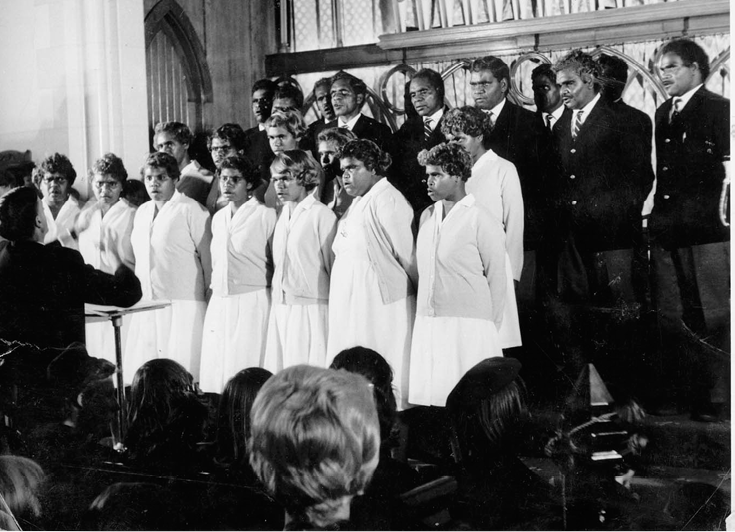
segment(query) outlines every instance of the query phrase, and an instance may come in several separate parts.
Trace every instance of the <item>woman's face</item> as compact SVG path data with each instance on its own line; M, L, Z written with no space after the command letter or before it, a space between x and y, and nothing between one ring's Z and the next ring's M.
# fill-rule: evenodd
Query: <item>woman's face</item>
M97 201L104 206L113 206L119 199L123 188L121 182L109 174L105 174L95 173L92 178L93 190Z
M267 133L271 149L274 154L279 154L284 151L298 149L298 139L294 136L286 129L282 127L269 127Z
M271 179L273 181L275 190L278 197L281 202L298 202L304 199L307 194L305 187L294 178L292 177L290 173L285 172L283 173L273 173Z
M456 176L452 176L445 172L441 166L426 165L426 178L428 194L432 201L438 201L446 199L451 199L457 190L458 186L458 178Z
M247 201L250 189L250 186L239 170L227 168L221 171L219 181L221 193L224 198L238 208Z
M449 135L448 140L456 142L463 146L469 153L472 159L473 163L485 152L483 145L483 139L482 135L474 137L464 133L457 133L459 134Z
M152 200L156 202L164 202L170 200L174 194L176 181L168 176L165 169L156 167L146 166L144 170L144 180L147 192Z
M340 166L343 173L342 178L345 191L351 196L355 197L362 196L368 192L377 181L377 175L375 170L368 170L362 161L351 157L345 157L340 160Z

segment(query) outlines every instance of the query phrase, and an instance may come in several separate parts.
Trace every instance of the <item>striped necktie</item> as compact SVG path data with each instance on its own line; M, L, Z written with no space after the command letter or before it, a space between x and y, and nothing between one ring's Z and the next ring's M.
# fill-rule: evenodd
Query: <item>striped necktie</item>
M433 130L432 129L431 125L433 121L432 118L425 118L424 121L424 140L428 140Z
M583 110L579 110L577 113L572 131L572 138L576 140L577 137L582 124L582 120Z

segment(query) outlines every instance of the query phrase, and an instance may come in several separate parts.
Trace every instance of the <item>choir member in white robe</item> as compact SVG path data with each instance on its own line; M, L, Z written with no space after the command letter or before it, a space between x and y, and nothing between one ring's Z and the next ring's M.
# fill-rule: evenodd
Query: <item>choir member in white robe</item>
M58 240L62 246L78 250L77 236L74 230L75 223L83 205L80 201L71 195L73 184L77 174L68 158L62 154L56 153L47 157L41 162L39 170L40 180L39 185L43 198L42 204L48 223L48 231L44 239L44 245Z
M330 281L328 358L329 363L343 349L359 346L371 348L386 358L393 369L401 408L407 405L410 349L416 302L417 275L414 238L412 228L413 210L401 193L383 177L391 161L390 156L369 140L359 139L350 142L344 146L340 159L345 190L355 198L350 207L340 220L333 246L335 258Z
M136 208L120 197L128 175L121 159L111 152L96 160L90 171L91 182L96 201L91 201L87 203L77 219L75 230L78 236L79 250L86 263L107 273L113 274L122 263L133 271L135 266L131 237ZM85 327L87 351L94 356L116 363L114 335L114 330L108 320L103 322L88 322ZM130 318L127 314L122 321L121 338L124 349Z
M503 355L498 330L503 318L503 308L507 292L505 235L501 223L481 206L465 189L465 183L471 175L472 163L469 153L458 143L444 143L419 154L419 161L426 169L429 197L436 202L422 213L417 244L419 279L416 322L414 326L410 368L409 399L410 404L444 407L450 392L468 370L484 359Z
M519 282L523 265L524 207L519 176L515 167L511 162L500 157L486 146L492 127L489 116L476 107L468 106L451 110L445 115L442 125L442 131L448 139L458 142L470 153L473 162L472 175L466 185L466 191L474 196L477 202L502 222L505 233L507 257L507 293L503 320L499 332L502 348L521 347L522 341L515 292L514 280Z
M130 380L142 363L155 358L170 358L181 364L198 380L199 376L202 332L211 273L210 245L211 241L210 217L206 209L196 201L176 191L175 186L179 176L179 169L174 157L166 153L156 152L148 157L143 168L143 178L151 200L140 206L135 217L131 239L135 257L135 272L141 282L144 299L170 301L172 305L159 310L136 313L132 316L123 366L126 379Z
M283 205L274 234L274 259L273 298L266 351L265 368L275 373L286 367L299 364L326 367L329 287L333 255L332 246L336 230L337 219L335 214L315 197L314 193L322 179L322 169L310 153L300 150L291 150L277 154L271 166L271 174L277 196Z
M256 168L243 155L224 159L216 172L223 197L230 203L215 214L213 221L212 257L213 261L212 294L204 325L200 387L207 392L221 393L228 380L241 370L250 367L263 367L271 301L270 290L273 272L272 241L277 216L275 210L267 207L252 194L262 181Z

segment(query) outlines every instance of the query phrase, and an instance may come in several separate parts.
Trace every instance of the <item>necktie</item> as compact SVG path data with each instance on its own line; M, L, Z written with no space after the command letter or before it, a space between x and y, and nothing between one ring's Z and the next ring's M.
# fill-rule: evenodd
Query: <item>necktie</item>
M546 115L546 124L548 129L551 130L552 130L552 125L553 115L549 113L549 114Z
M673 108L672 106L673 111L671 115L670 122L673 122L679 117L681 109L681 102L682 104L681 98L677 97L674 97L673 100Z
M424 121L424 140L427 140L430 136L432 132L432 129L431 124L433 120L430 118L425 118Z
M494 121L494 116L492 111L486 112L489 119L491 127L494 127L495 119Z
M582 124L582 119L583 111L581 110L577 112L577 113L572 132L572 138L575 139L577 138L578 134Z
M347 124L345 123L340 123L339 126L339 128L349 129Z

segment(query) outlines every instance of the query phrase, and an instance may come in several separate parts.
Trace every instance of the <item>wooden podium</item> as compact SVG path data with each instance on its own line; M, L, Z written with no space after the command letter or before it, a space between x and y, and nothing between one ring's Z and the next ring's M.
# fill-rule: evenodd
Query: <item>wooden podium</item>
M119 433L119 442L124 437L126 430L126 417L127 413L123 373L123 359L121 333L122 321L123 316L134 313L161 309L170 306L171 302L167 300L153 301L148 300L139 302L128 308L120 307L85 304L85 322L91 322L110 321L114 329L115 341L115 359L117 367L117 396L120 409L118 413Z

